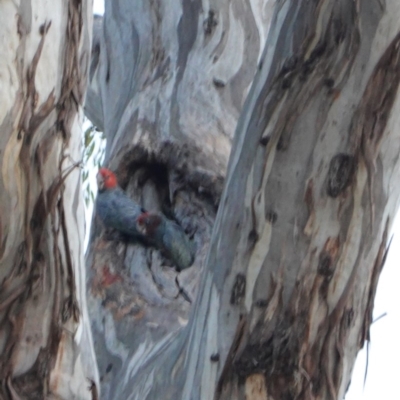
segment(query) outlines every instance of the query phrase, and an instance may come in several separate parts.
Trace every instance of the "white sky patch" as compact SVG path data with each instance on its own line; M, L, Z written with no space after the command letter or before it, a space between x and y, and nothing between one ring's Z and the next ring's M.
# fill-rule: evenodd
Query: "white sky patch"
M99 15L103 15L104 13L104 0L94 0L93 3L93 13Z
M94 202L97 195L97 187L96 176L98 171L99 165L103 163L106 141L103 137L101 132L93 132L93 140L91 144L94 147L90 157L84 157L84 164L82 172L83 177L87 173L87 178L83 180L82 186L85 199L85 226L86 224L84 247L86 252L86 250L89 240L90 231L94 206ZM86 130L91 126L91 122L85 118L83 125L83 137Z

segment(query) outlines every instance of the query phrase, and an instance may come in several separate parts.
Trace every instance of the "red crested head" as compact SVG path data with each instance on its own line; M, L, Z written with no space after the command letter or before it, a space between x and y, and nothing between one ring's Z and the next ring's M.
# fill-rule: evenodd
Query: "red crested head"
M117 187L118 184L117 179L114 173L110 170L106 168L100 168L98 173L97 176L97 182L99 191L112 189Z
M161 223L162 221L161 217L157 214L152 213L148 212L144 212L137 217L137 224L139 231L146 235L152 235Z

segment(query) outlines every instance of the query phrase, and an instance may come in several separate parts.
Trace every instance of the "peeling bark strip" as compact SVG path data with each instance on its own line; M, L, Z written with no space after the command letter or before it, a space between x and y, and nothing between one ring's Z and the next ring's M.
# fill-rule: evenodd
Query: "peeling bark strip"
M87 54L90 50L88 29L84 27L91 13L85 1L59 1L52 4L52 9L45 9L34 2L22 2L17 11L18 19L14 19L15 7L11 18L8 0L0 4L0 32L2 37L10 37L9 45L0 56L7 68L0 73L10 75L2 97L8 96L0 113L1 138L0 143L0 204L1 222L7 234L3 239L0 266L0 336L4 339L0 345L0 398L9 399L26 398L93 399L92 393L97 393L98 377L86 307L83 261L83 200L80 196L80 179L77 167L80 157L80 117L87 71ZM88 389L85 375L89 376L94 386ZM59 22L60 14L66 19Z
M355 151L361 149L366 162L374 165L390 114L397 96L400 79L400 31L389 45L377 63L367 84L351 127L350 143Z
M240 304L241 300L244 298L246 289L246 279L245 275L241 274L237 274L235 280L234 284L232 289L230 302L232 305L236 305Z
M388 120L398 93L400 78L400 31L392 41L380 58L372 73L367 84L360 103L352 121L349 143L355 153L356 151L367 166L368 173L371 221L375 220L375 206L373 197L374 183L374 176L376 173L376 162L384 135Z
M365 311L364 324L363 330L360 336L360 348L364 345L365 340L370 341L370 327L372 323L373 319L373 314L374 300L376 293L378 282L379 277L385 264L388 253L389 252L392 238L390 240L388 244L388 232L389 222L387 219L386 227L374 265L373 270L371 277L371 283L368 295L368 300Z

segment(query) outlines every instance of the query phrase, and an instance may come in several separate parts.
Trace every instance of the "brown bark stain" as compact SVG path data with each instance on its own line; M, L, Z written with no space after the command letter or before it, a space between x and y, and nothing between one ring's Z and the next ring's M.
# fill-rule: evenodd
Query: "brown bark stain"
M216 398L221 398L221 394L223 393L225 386L231 378L233 373L232 369L240 370L241 366L238 367L233 365L233 363L237 364L238 359L240 359L240 354L245 344L247 329L247 319L243 316L241 316L237 327L235 333L230 350L229 350L224 367L219 379L216 391ZM240 372L239 370L239 374L244 375Z
M267 400L268 398L266 385L265 378L262 374L254 374L247 377L245 383L245 400Z
M151 50L152 57L149 63L150 66L149 71L149 78L154 72L154 70L162 65L164 61L166 56L166 52L164 48L162 39L158 28L162 23L162 6L159 0L151 0L149 1L152 11L152 17L154 17L154 27L152 30L152 38L151 42L152 48L152 52ZM142 90L146 86L147 82L145 82Z
M102 270L102 273L101 284L106 287L111 285L117 282L122 282L122 278L119 274L113 273L111 272L109 267L108 266L104 266Z
M339 237L333 238L329 237L326 241L322 250L319 255L318 272L321 275L330 280L333 275L334 271L334 265L337 259L339 253L340 247L340 241Z
M370 208L371 230L375 222L375 207L373 195L374 181L374 176L376 172L376 162L389 118L397 95L400 81L400 34L399 32L386 49L374 69L368 81L359 105L352 122L349 139L349 144L353 150L353 152L363 159L367 167L368 175Z
M115 312L115 321L119 321L128 316L132 317L136 320L141 320L146 314L145 309L143 308L138 308L136 304L129 304L123 307L121 307L118 303Z
M363 329L360 336L360 343L359 341L360 349L364 344L365 340L370 340L370 327L372 322L374 301L379 278L381 272L385 264L388 253L391 245L391 240L387 245L389 230L389 217L386 222L385 228L375 261L372 272L370 282L367 302L364 319Z
M339 237L329 237L326 241L324 246L323 251L330 255L331 259L335 261L339 253L340 247L340 241Z
M6 245L7 237L7 233L6 233L3 238L3 228L1 216L0 217L0 260L1 260L4 254Z
M327 194L331 197L335 198L344 192L351 183L353 183L354 179L356 162L355 157L349 154L339 153L334 156L330 162L327 179Z
M282 299L284 276L284 269L282 263L280 269L278 272L277 276L271 275L271 278L269 291L270 295L267 301L267 306L265 310L263 319L264 323L268 323L275 315L279 313L282 308Z
M304 201L306 204L308 210L309 216L306 224L303 231L306 236L311 236L312 234L313 227L315 220L315 216L314 191L314 183L313 179L309 179L307 183L306 190L304 196Z
M99 400L99 393L96 384L92 379L88 378L87 379L90 385L88 388L88 389L91 393L92 397L92 400Z
M235 280L231 291L230 304L233 305L239 305L243 299L245 295L246 289L246 278L244 274L238 273L235 278Z
M67 339L66 341L65 334L61 334L61 336L59 339L59 343L55 346L57 346L57 351L56 358L54 361L55 364L54 367L55 370L58 370L62 364L64 354L65 350L65 346L69 343ZM55 373L52 377L51 382L51 391L56 392L59 384L59 380L63 381L62 380L62 378L59 374Z
M314 188L314 183L313 179L309 179L307 183L305 194L304 196L304 200L307 206L309 214L313 211L314 207L314 194L313 196Z

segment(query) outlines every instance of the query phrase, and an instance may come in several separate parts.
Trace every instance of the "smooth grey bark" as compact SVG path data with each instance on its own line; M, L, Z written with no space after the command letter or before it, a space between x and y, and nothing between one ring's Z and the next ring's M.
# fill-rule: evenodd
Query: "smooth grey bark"
M147 208L165 209L166 205L199 245L196 261L181 286L194 302L192 313L188 316L189 305L164 276L173 272L160 266L157 251L106 239L99 228L95 229L89 261L91 275L91 313L105 398L122 399L311 399L341 399L346 391L357 352L368 336L377 281L386 256L389 229L398 206L399 153L398 110L400 14L396 2L318 1L278 1L265 49L245 105L241 108L258 56L251 33L258 26L256 17L248 24L251 7L233 13L236 24L226 16L240 4L220 2L213 12L189 2L177 11L157 2L158 12L147 4L132 16L123 1L107 3L97 65L93 70L92 94L98 96L96 104L86 104L102 123L107 137L107 164L117 170L122 183ZM217 75L212 60L218 49L231 66L238 57L245 63L226 79ZM236 116L240 113L223 191L211 238L210 235L220 190ZM236 47L226 44L241 31L245 42L237 56L238 40L232 40ZM196 292L196 279L202 279Z
M84 100L90 56L92 9L86 2L66 1L28 1L18 2L5 0L0 2L0 35L2 42L0 49L0 245L0 399L98 399L99 380L86 304L86 283L83 252L84 226L84 210L80 176L82 105Z

